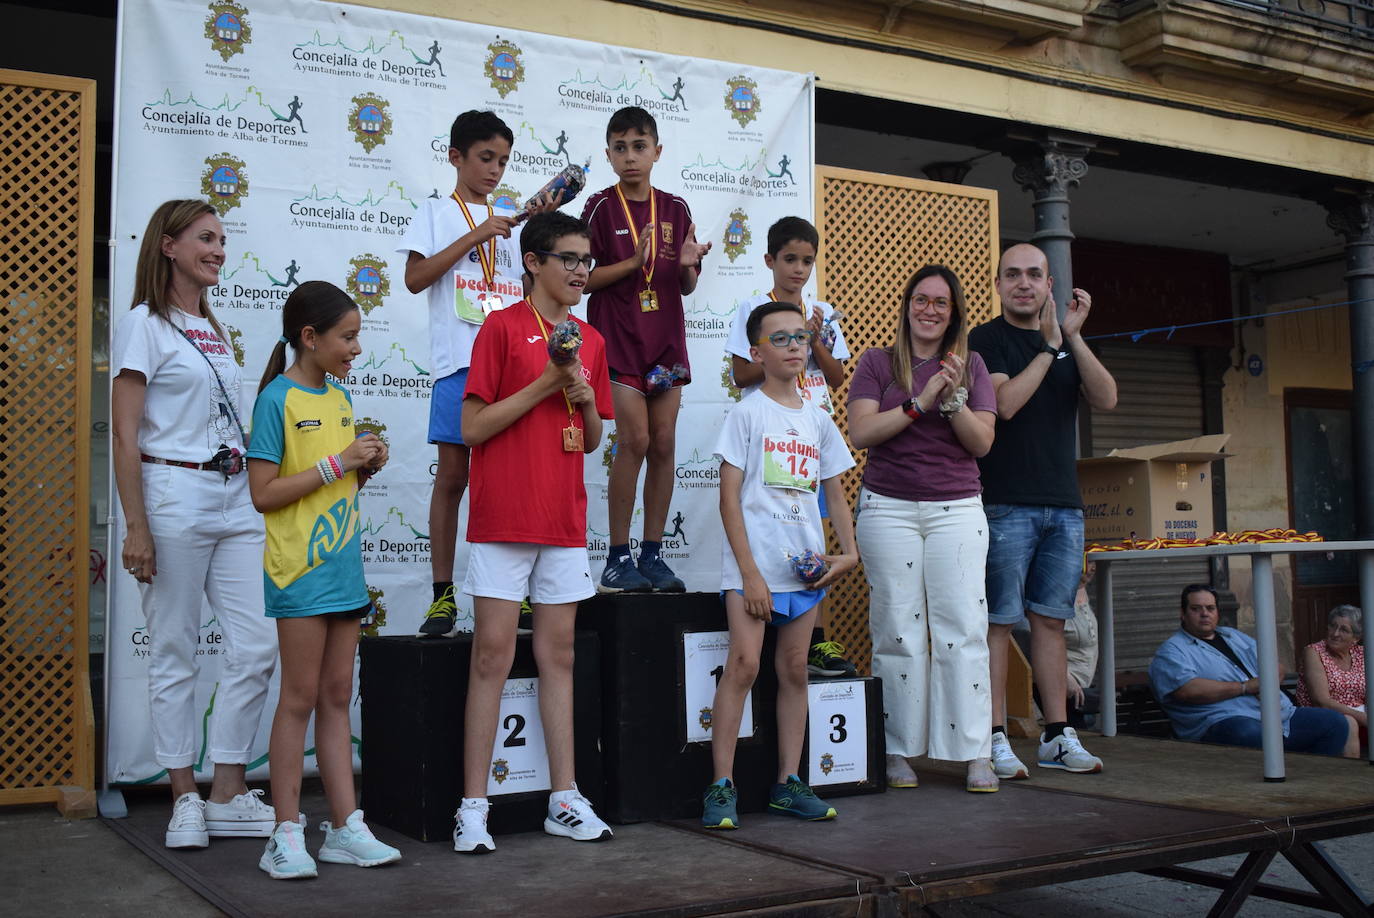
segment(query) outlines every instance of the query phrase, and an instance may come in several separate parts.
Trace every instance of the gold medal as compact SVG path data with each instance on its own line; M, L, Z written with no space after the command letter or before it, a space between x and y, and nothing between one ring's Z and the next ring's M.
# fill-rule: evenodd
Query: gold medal
M499 294L488 292L479 295L478 301L484 315L488 316L497 311L503 309L505 305L503 299Z
M570 424L570 426L562 430L563 448L564 452L584 452L583 431L577 426Z
M650 244L646 259L646 264L641 268L645 286L638 294L641 312L658 312L659 305L656 293L652 288L653 279L658 253L658 226L655 193L651 187L649 196L650 210L650 221L648 229L650 233ZM616 184L615 190L625 216L632 244L637 252L640 237L634 220L619 184ZM671 244L671 225L664 223L663 232L665 244Z
M658 299L655 291L649 289L639 292L639 297L640 307L642 312L650 312L657 311L659 307Z

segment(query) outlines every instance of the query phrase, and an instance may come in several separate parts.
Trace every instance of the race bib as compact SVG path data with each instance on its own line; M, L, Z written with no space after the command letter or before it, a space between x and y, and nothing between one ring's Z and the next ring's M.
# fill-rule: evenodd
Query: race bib
M790 428L778 434L765 434L762 439L763 459L763 482L764 486L806 491L817 493L819 486L819 474L820 454L816 445L802 439L798 432Z
M455 316L461 321L476 325L482 325L486 316L478 300L478 293L470 282L457 272L453 272L454 292L454 308Z

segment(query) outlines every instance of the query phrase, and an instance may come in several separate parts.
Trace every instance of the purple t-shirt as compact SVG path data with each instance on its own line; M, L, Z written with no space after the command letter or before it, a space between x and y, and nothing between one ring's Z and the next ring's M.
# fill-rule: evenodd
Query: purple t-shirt
M939 415L938 408L927 413L892 438L869 448L863 479L864 487L882 496L913 501L951 500L976 496L982 491L977 462L958 441L950 421ZM910 396L893 381L890 356L884 348L873 348L863 353L851 381L848 402L864 399L878 402L881 412L898 406ZM967 364L969 378L967 408L976 411L996 412L996 396L983 360L976 352L970 352ZM914 371L912 393L918 395L939 369L939 361L932 360Z
M646 288L642 270L635 271L619 281L592 293L588 303L588 320L604 337L609 368L624 375L643 376L657 364L670 369L677 363L689 368L678 260L681 246L692 223L690 211L682 198L654 189L658 237L652 287L658 298L658 310L643 312L638 293ZM632 256L635 250L634 235L629 230L624 211L612 186L589 197L582 216L589 228L591 254L603 265L615 264ZM647 201L626 201L637 232L650 222L651 204Z

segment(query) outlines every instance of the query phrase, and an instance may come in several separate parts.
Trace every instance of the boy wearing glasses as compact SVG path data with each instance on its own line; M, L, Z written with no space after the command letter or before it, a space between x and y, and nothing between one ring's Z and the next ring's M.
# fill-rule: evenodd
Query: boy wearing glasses
M583 481L584 454L598 448L604 419L613 415L603 339L597 331L568 312L579 300L593 265L585 223L553 210L530 217L520 237L523 268L533 279L528 297L488 316L475 340L462 411L463 434L472 451L468 541L473 544L462 591L474 597L474 632L464 730L464 795L456 816L455 851L482 854L495 849L487 828L487 790L503 687L512 666L521 600L529 595L535 621L535 654L539 669L539 702L552 789L544 831L583 842L609 839L612 833L574 784L573 707L573 626L578 601L594 595L585 540L586 496ZM563 322L573 322L582 339L579 351L555 347L566 338Z
M833 819L837 813L797 776L807 721L807 652L818 605L828 586L856 566L858 558L852 520L837 477L855 463L831 416L799 395L796 380L807 364L811 332L799 305L770 301L753 309L746 324L753 359L763 367L763 382L727 416L715 452L720 465L720 510L728 541L723 552L722 586L730 633L730 652L714 698L712 754L715 780L704 793L703 825L708 828L738 828L737 795L732 776L735 747L744 701L756 678L766 624L778 625L775 664L777 680L778 777L769 794L770 810L808 820ZM842 554L827 557L818 503L822 487L837 511L831 520ZM810 570L796 560L818 555L825 566Z

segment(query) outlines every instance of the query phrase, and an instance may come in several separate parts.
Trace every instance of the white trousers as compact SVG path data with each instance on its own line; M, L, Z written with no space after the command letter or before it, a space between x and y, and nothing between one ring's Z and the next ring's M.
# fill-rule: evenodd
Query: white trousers
M142 606L149 634L149 696L155 760L168 769L192 766L198 759L203 712L196 710L195 700L203 602L206 598L223 637L219 681L214 693L208 731L208 761L226 764L248 764L278 652L275 624L265 616L263 578L264 531L262 518L252 506L245 472L226 480L219 473L144 463L142 467L145 505L156 553L156 574L151 584L140 584Z
M856 529L858 544L870 586L870 628L873 646L873 674L882 679L887 753L961 762L991 755L988 629L984 575L988 541L986 521L979 496L943 502L909 501L880 496L864 489L860 496Z

